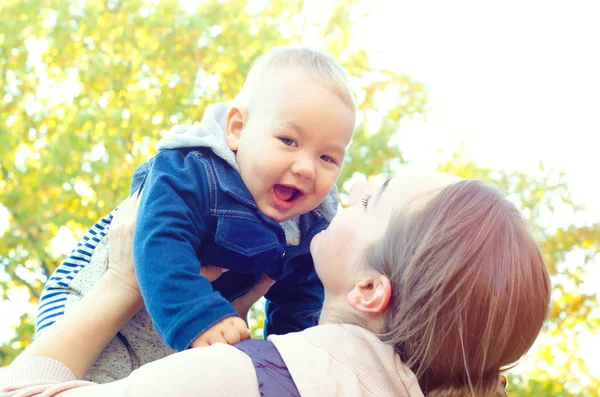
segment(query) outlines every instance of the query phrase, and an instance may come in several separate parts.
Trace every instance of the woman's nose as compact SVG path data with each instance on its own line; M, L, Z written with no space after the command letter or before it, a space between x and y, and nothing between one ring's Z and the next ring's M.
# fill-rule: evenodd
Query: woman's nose
M371 183L367 182L355 182L352 186L349 193L349 197L348 204L352 206L359 203L365 196L373 195L377 192L378 188L377 186Z

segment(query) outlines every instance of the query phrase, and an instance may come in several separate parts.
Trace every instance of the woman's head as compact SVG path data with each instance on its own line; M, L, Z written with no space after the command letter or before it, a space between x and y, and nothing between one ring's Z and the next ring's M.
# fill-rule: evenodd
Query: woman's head
M405 362L417 375L424 392L431 396L494 396L498 389L500 369L514 363L531 347L544 322L550 297L549 278L540 253L520 213L502 194L480 181L462 180L437 174L431 175L394 177L368 203L366 209L354 208L348 209L332 222L331 229L313 245L317 270L326 288L325 316L329 297L333 307L340 308L344 297L353 314L368 326L381 333L383 339L394 346ZM330 254L337 252L346 261L345 265Z

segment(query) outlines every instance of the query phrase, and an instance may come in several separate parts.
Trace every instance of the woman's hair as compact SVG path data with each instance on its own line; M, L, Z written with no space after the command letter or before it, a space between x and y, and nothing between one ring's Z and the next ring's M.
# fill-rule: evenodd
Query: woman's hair
M383 238L372 245L365 254L368 265L390 278L392 289L389 313L381 337L398 351L406 365L416 374L423 392L429 397L453 397L466 396L489 397L506 395L500 383L500 371L512 365L524 355L533 344L545 321L550 299L550 280L541 255L524 220L515 206L496 190L480 181L466 180L447 186L421 208L398 212L391 221Z

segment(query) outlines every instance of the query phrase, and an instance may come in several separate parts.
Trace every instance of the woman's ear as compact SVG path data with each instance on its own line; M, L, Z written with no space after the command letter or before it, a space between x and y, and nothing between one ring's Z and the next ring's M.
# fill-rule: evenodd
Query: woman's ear
M356 282L353 288L347 295L347 300L350 305L357 310L364 313L382 313L387 309L391 296L391 284L388 278L384 274L379 274L378 277L371 277L363 278Z
M244 108L236 106L233 106L229 111L227 116L225 130L225 134L226 142L230 149L235 152L238 148L240 139L247 122L247 110Z

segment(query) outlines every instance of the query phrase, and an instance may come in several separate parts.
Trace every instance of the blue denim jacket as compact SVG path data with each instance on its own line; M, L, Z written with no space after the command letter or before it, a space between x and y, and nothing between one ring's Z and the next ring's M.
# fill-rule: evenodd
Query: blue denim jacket
M315 272L309 248L312 237L327 227L330 219L326 219L316 210L300 216L302 239L299 245L286 247L284 231L278 223L262 214L257 207L239 174L224 161L205 148L187 148L161 151L148 162L139 167L133 175L131 191L144 187L134 237L134 256L136 272L146 307L154 322L155 328L168 345L177 350L186 349L194 339L221 320L236 314L230 303L250 290L265 273L277 281L267 294L266 314L264 334L281 334L302 330L316 324L324 296L323 287ZM212 284L198 273L203 263L230 269Z

